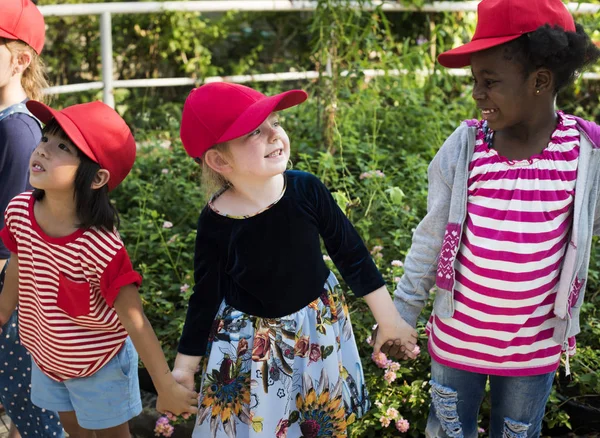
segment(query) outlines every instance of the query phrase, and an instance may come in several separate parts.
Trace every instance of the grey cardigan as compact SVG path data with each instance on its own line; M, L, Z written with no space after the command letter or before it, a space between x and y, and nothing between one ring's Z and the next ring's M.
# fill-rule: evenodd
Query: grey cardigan
M474 151L476 131L476 120L470 120L462 123L445 142L429 165L428 172L429 185L428 190L427 213L414 232L412 244L404 264L405 272L396 288L394 302L402 317L414 327L421 311L428 299L430 289L436 284L437 290L433 308L437 317L448 318L453 317L454 305L455 264L467 211L467 193L468 167ZM579 312L583 301L591 248L592 236L600 233L600 205L598 201L600 181L600 126L576 117L581 136L572 230L562 267L554 309L557 319L553 338L567 350L569 337L580 333Z

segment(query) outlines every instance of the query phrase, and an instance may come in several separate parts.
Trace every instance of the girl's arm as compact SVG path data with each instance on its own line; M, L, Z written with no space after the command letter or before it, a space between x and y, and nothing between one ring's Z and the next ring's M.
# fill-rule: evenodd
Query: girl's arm
M418 349L415 348L417 344L417 331L406 322L405 322L396 309L386 285L364 296L364 298L378 324L377 334L374 338L373 348L375 353L378 353L385 342L391 339L398 340L404 348L404 354L409 358L414 359L418 353Z
M461 124L442 146L428 167L428 186L427 213L416 228L410 249L404 261L404 273L397 285L394 295L394 303L404 320L414 327L422 310L429 300L430 291L436 282L439 257L447 230L450 236L455 232L461 232L461 230L449 229L450 202L452 197L457 164L466 159L469 141L469 128L467 124ZM466 197L466 182L463 188ZM462 224L453 224L457 229Z
M375 338L374 351L378 352L385 341L392 339L396 340L404 347L407 357L414 358L416 354L417 331L406 323L396 309L386 285L371 256L360 236L349 220L337 204L324 184L315 177L311 175L305 177L308 188L306 192L314 211L319 228L319 232L323 240L328 253L355 296L363 296L380 328L379 333Z
M156 407L163 411L168 411L174 414L179 415L186 412L193 413L197 411L197 393L177 383L171 373L160 344L150 324L143 311L142 304L137 287L132 284L122 287L114 303L114 307L122 324L128 333L142 361L146 367L158 392L159 400Z
M176 357L173 369L172 374L176 381L190 390L195 391L195 375L199 368L199 366L202 356L194 356L186 355L182 353L178 353Z
M16 253L11 253L11 257L5 273L4 285L0 295L0 327L3 326L10 318L18 303L18 291L19 287L18 272L18 257Z

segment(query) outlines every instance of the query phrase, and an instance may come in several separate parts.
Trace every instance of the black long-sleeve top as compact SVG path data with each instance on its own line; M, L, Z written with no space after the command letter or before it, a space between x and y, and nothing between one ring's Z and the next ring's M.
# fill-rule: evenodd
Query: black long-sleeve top
M256 215L243 219L232 218L219 214L207 205L200 214L196 240L194 264L194 291L189 301L186 319L178 349L180 353L195 356L205 355L211 325L223 299L234 308L251 315L268 318L282 317L298 311L320 296L330 272L323 259L320 246L321 236L328 253L344 279L356 296L363 296L381 287L385 283L362 240L322 182L312 174L299 171L285 171L286 189L280 200L268 209Z

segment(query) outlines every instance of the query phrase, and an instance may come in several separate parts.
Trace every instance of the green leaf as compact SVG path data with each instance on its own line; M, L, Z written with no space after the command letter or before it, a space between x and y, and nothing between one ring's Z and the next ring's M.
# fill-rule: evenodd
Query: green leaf
M289 416L288 420L290 425L298 421L299 417L299 412L297 411L292 411Z
M333 351L333 346L329 345L331 346L323 347L325 346L321 346L321 355L323 360L327 358Z
M396 205L401 205L405 196L404 192L398 187L394 186L395 187L387 188L385 192L389 195L390 199L391 202Z

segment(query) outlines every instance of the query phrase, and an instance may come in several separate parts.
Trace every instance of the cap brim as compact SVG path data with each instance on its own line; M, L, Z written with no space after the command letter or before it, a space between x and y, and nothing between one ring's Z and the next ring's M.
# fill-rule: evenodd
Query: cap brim
M229 141L249 133L256 129L272 112L289 108L297 105L305 101L308 96L306 92L302 90L290 90L261 100L255 103L246 109L229 128L216 142L219 143Z
M64 113L57 111L42 103L37 101L27 101L26 105L33 115L39 119L42 123L46 124L54 118L74 145L75 145L88 157L98 164L98 160L88 145L88 144L78 127Z
M18 37L10 33L3 29L0 29L0 38L2 38L10 40L16 40L23 41ZM29 46L38 54L39 56L43 47L43 43L41 47L37 48Z
M505 43L519 38L521 34L517 35L490 38L478 39L456 48L442 53L438 57L438 62L443 66L449 68L458 68L465 67L471 64L470 58L473 53L478 52L498 46Z
M12 40L18 40L19 38L3 29L0 28L0 38L2 38Z

